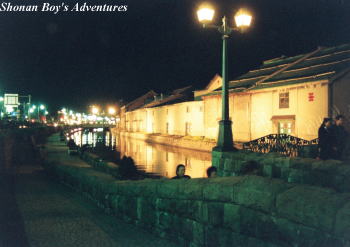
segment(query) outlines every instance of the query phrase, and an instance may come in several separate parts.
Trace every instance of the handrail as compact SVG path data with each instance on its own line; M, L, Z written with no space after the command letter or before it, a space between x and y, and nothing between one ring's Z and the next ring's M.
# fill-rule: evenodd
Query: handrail
M264 136L249 142L243 143L243 149L250 150L254 152L265 153L276 152L286 156L292 157L296 157L300 155L300 152L303 147L309 145L314 145L318 144L318 138L309 141L304 139L293 136L286 134L270 134L265 136Z

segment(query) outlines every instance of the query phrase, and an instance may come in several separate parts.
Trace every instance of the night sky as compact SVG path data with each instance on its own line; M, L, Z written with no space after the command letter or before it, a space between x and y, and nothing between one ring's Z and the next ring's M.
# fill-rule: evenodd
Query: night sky
M202 1L180 0L103 0L99 1L85 1L91 4L128 4L128 10L124 12L57 13L59 14L37 12L27 13L0 12L0 93L19 93L23 95L31 94L34 101L47 103L51 112L62 106L71 107L77 110L86 110L87 105L95 103L113 103L120 99L130 101L152 89L159 93L165 93L174 89L190 85L197 89L204 88L216 73L221 73L221 39L218 31L202 29L196 18L196 5ZM254 14L253 27L245 34L233 33L229 41L229 80L259 65L262 61L283 55L290 56L311 51L320 46L334 46L350 42L350 0L240 0L234 1L211 1L217 5L216 20L218 24L225 13L233 21L232 15L241 5L250 8ZM35 0L11 1L12 4L38 4L43 3ZM45 0L49 3L59 4L65 1ZM82 0L71 0L65 2L72 5Z

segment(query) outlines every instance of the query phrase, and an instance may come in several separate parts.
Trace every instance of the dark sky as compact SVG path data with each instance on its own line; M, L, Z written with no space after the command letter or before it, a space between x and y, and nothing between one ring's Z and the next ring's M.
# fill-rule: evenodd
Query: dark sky
M196 19L196 6L201 1L181 0L103 0L86 2L93 4L128 4L128 12L102 13L71 13L46 14L41 12L33 13L18 13L0 12L0 92L19 93L23 95L31 94L34 101L47 102L51 111L63 106L84 110L88 104L114 102L121 98L127 101L134 99L152 89L159 93L190 85L197 89L205 87L213 76L221 71L221 41L220 34L214 30L206 30L201 28ZM225 13L233 22L232 14L241 6L249 7L254 13L253 27L245 34L233 33L229 41L229 79L256 67L264 60L285 55L290 56L311 51L318 46L332 46L350 42L350 0L240 0L234 1L211 1L219 7L216 13L217 23ZM41 2L33 0L11 1L12 4L40 4ZM45 0L50 4L59 4L65 1L54 0ZM73 0L64 2L72 5L83 0Z

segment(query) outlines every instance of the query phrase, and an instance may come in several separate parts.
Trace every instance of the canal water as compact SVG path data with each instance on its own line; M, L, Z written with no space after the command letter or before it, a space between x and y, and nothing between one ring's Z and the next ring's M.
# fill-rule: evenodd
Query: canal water
M179 148L158 144L154 144L139 140L137 140L112 134L109 130L99 129L86 129L75 132L72 137L73 137L77 145L81 146L87 144L93 147L97 145L102 145L111 150L116 150L115 155L116 160L120 159L124 156L128 156L132 158L139 170L169 178L175 176L176 166L179 164L184 164L186 168L186 174L193 178L206 177L206 170L211 164L211 153L209 152L195 151L187 149Z

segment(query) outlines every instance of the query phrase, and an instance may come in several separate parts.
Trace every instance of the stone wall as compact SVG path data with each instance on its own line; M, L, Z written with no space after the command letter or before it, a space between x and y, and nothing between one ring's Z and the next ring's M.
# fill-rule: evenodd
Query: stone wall
M117 181L110 175L97 171L92 168L81 168L52 163L45 163L46 169L65 183L84 193L113 215L144 228L160 236L174 240L182 246L293 246L350 246L350 194L338 193L331 189L288 183L281 180L252 176L244 176L209 179L173 180L163 179L149 179L137 181Z
M9 171L18 167L25 164L31 164L39 162L39 150L37 147L37 145L43 144L48 134L52 132L49 128L35 128L31 129L29 128L27 129L12 129L0 130L0 170Z
M308 158L293 158L285 157L277 153L269 153L267 154L255 153L248 151L226 152L220 152L212 151L212 165L218 167L219 175L224 176L236 176L242 173L242 171L249 161L255 161L258 165L260 174L263 176L273 178L278 178L288 182L313 185L332 188L341 192L350 192L350 164L335 160L329 160L325 161Z

